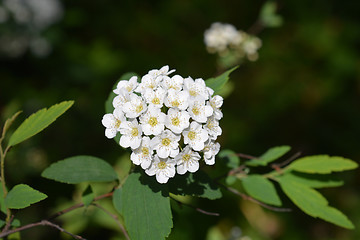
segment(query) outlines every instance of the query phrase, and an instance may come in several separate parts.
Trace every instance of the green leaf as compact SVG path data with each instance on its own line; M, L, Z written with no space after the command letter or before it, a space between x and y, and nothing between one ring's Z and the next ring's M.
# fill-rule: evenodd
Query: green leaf
M123 205L122 192L122 188L119 188L115 189L115 190L113 194L113 204L115 208L118 212L119 213L122 215L123 215Z
M303 211L309 215L314 217L318 217L324 220L345 228L352 229L355 227L350 220L342 213L338 210L332 207L328 206L328 201L317 191L309 187L298 182L295 182L285 178L278 178L279 182L282 189L295 205L296 205Z
M36 190L27 185L23 184L20 184L15 186L10 190L5 199L5 204L7 208L14 209L20 209L25 208L46 198L47 198L47 195Z
M229 76L231 72L232 72L240 66L236 66L220 75L215 78L210 78L205 81L206 85L212 89L214 90L214 94L218 94L216 93L220 91L220 90L225 84L229 79Z
M234 151L227 149L223 150L222 150L218 153L218 157L226 159L226 166L232 169L237 168L240 164L240 159Z
M114 109L113 104L112 105L113 100L116 96L116 94L112 91L111 91L105 103L105 109L106 113L113 113ZM112 90L116 89L118 82L122 80L128 80L133 76L137 76L137 74L132 72L128 72L128 73L123 74L120 78L114 85L112 89ZM114 139L118 145L121 136L119 132L115 137Z
M178 195L187 195L205 198L211 199L212 200L221 198L222 194L218 185L214 183L214 181L203 171L200 170L195 173L187 173L183 175L178 175L169 182L169 188L171 193Z
M271 148L268 150L258 158L257 159L253 159L250 161L246 162L246 165L253 166L265 166L269 163L278 159L284 155L289 151L291 150L291 147L289 146L279 146Z
M265 203L277 206L281 206L281 201L272 182L260 175L249 175L248 177L244 178L241 179L243 187L248 194L254 198Z
M165 185L160 186L160 184L153 181L156 181L154 177L149 177L140 173L131 173L129 176L123 186L122 194L122 211L126 227L129 233L130 239L135 240L143 240L141 239L154 240L164 239L169 235L173 225L172 220L172 215L170 207L170 200L166 192Z
M88 207L93 201L95 197L95 195L90 185L89 184L83 193L82 196L82 200L84 204L85 207Z
M344 182L331 175L317 174L308 174L304 173L294 172L290 171L292 172L288 172L281 176L275 178L280 178L284 181L290 181L297 182L312 188L337 187L343 185Z
M43 171L42 176L43 177L54 180L60 182L71 184L75 184L83 182L106 182L113 181L117 179L117 175L112 166L105 161L99 158L91 156L77 156L73 157L70 157L52 164L48 168Z
M227 185L231 185L235 183L236 182L238 178L236 176L230 175L225 178L225 182Z
M16 219L15 219L11 222L11 226L16 227L22 226L21 225L21 224L20 220ZM0 228L1 228L6 225L6 222L5 221L0 219Z
M337 172L354 169L358 167L357 163L349 159L344 158L335 156L333 157L326 155L316 155L312 156L305 157L298 159L288 166L287 170L288 169L306 173L312 173L327 174L333 172Z
M33 114L24 121L15 131L12 135L9 140L9 146L13 146L31 137L40 132L47 127L52 123L61 115L73 105L74 101L65 101L54 105L48 109L44 108Z

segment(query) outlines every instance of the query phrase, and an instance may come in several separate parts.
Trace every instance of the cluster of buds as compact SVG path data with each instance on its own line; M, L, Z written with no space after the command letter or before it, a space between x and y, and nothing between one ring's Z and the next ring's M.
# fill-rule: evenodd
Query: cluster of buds
M108 113L103 116L102 123L105 128L105 137L114 138L119 132L121 135L119 145L125 148L131 148L131 161L136 165L140 165L150 177L154 175L159 183L165 183L177 173L182 174L189 172L196 172L199 168L199 162L202 158L206 164L211 165L215 164L215 155L219 152L220 144L216 142L217 137L223 133L218 121L224 116L220 109L223 103L223 98L218 95L213 96L214 92L211 88L207 87L204 80L200 78L194 79L190 77L184 78L180 75L168 76L176 70L169 70L167 65L158 70L151 70L138 81L138 77L134 76L127 80L120 80L114 92L116 96L112 102L114 109L113 113Z
M204 41L206 46L209 53L217 53L222 56L226 55L229 51L233 51L237 56L241 58L246 56L250 61L255 61L258 59L258 55L257 50L261 47L262 43L260 39L245 32L237 29L231 24L225 24L216 22L211 25L211 27L205 31L204 36Z

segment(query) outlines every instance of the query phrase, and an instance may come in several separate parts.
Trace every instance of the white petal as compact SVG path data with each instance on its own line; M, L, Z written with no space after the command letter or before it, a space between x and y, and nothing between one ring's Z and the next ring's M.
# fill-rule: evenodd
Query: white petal
M182 175L186 173L187 171L187 169L186 169L184 164L180 164L182 165L178 165L176 169L178 174L181 174Z
M191 161L190 163L189 161L188 167L188 171L192 173L196 172L199 168L199 162L197 161Z
M114 114L107 113L109 114L105 114L102 119L102 123L104 127L109 128L113 128L115 126L115 122L116 120L114 116L112 115Z
M128 148L131 144L131 142L130 137L126 135L122 135L120 139L120 143L119 141L120 146L125 147L123 148Z
M113 128L106 128L105 131L105 136L110 139L115 137L117 133L117 130Z
M169 179L168 176L165 175L163 171L160 171L160 173L159 171L157 175L156 173L156 180L160 183L166 183L168 180Z
M160 147L157 151L158 156L161 158L167 158L169 156L170 152L170 150L163 147Z

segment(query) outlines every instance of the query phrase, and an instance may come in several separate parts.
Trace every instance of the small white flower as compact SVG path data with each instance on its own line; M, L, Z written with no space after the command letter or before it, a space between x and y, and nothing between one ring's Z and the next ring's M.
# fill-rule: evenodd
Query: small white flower
M176 135L169 130L165 130L159 136L155 136L152 140L154 145L154 148L157 152L160 158L175 157L179 152L178 143L181 137L182 136Z
M169 89L168 92L168 94L164 101L165 106L166 106L169 108L177 108L181 110L186 110L187 106L188 108L189 100L189 93L186 91L181 91L179 92L173 89Z
M174 159L167 158L165 159L159 158L159 157L155 155L152 163L149 169L145 170L146 171L144 172L150 176L156 175L156 180L160 183L165 183L169 180L167 179L174 177L176 172L175 171L175 165L176 163Z
M163 107L164 98L166 94L166 91L162 88L160 87L155 90L155 91L151 89L146 89L143 95L145 98L147 103L156 107L159 108Z
M140 120L142 128L143 131L145 135L159 135L164 129L164 125L166 116L160 109L153 106L148 106L148 110L145 114L141 116Z
M164 77L163 80L162 84L165 89L173 89L177 91L183 90L182 89L183 81L183 77L182 77L179 75L174 75L174 76L170 78L171 77Z
M165 124L165 126L174 132L174 133L179 134L186 128L189 126L189 121L190 115L185 111L180 111L176 109L170 108L166 117Z
M190 99L193 100L200 97L204 99L205 100L209 99L209 96L207 88L204 80L200 78L194 80L190 77L184 79L184 90L187 90L189 93Z
M125 103L130 101L130 95L128 91L124 88L122 88L121 90L120 88L118 95L113 99L112 104L114 108L122 108Z
M214 165L215 163L215 157L218 153L220 149L220 144L216 142L210 141L210 140L206 142L205 147L203 150L205 163L208 165Z
M191 122L189 130L185 131L183 131L184 141L185 144L189 144L195 151L199 151L203 149L204 147L204 142L209 139L208 132L204 129L202 127L202 125L201 125L195 121Z
M182 152L178 154L175 158L175 160L177 163L177 173L181 174L185 174L188 171L192 173L196 172L199 168L199 161L201 158L201 157L198 152L195 152L191 150L190 146L186 146Z
M131 94L130 95L130 101L129 101L125 103L124 104L122 108L124 113L125 113L126 117L130 118L134 118L139 116L142 113L146 111L147 107L147 106L141 97L133 93Z
M216 120L213 116L209 118L208 119L205 125L204 124L204 129L208 132L210 139L216 140L218 136L222 134L222 130L220 126L219 127L219 122L220 121Z
M128 93L133 92L134 89L138 86L137 77L138 76L134 76L127 80L122 80L117 84L117 88L114 90L113 91L114 93L119 94L121 89L125 88Z
M105 114L102 119L102 123L105 128L106 126L105 132L105 136L110 139L115 137L120 128L120 126L121 122L126 120L124 115L120 109L115 109L113 113L114 114Z
M147 74L142 77L141 82L138 86L134 91L137 92L142 93L144 94L147 89L154 90L159 86L161 79L162 78L158 78L158 77L151 74Z
M223 116L223 114L220 108L222 106L223 102L223 98L221 96L217 95L216 95L212 97L211 97L209 101L210 105L213 109L214 113L213 114L215 119L220 120Z
M136 165L142 165L140 166L144 169L147 169L151 164L153 157L153 145L152 147L150 138L145 136L145 137L142 138L142 141L140 147L134 150L131 155L130 158L132 162Z
M141 127L138 123L136 119L135 119L130 122L131 121L125 121L120 124L120 132L122 135L119 143L122 147L126 148L130 147L133 149L135 149L139 147L141 143L142 137L142 132Z
M201 123L205 123L206 122L208 117L210 117L213 113L213 109L211 106L207 105L205 105L205 100L202 99L202 98L198 98L191 102L188 110L188 111L191 117L196 121Z
M149 71L148 74L149 74L156 77L161 76L166 76L176 71L174 70L170 70L169 72L169 67L170 66L167 65L163 66L160 70L154 69Z

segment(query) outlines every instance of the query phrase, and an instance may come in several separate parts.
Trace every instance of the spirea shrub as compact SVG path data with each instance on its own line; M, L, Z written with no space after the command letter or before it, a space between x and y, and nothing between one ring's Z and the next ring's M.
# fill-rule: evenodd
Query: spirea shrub
M102 123L105 128L105 137L114 138L117 134L121 135L119 143L122 147L131 149L131 161L136 165L140 165L150 177L156 174L156 180L160 183L165 183L177 173L182 174L189 172L195 173L199 168L199 162L203 160L207 164L212 166L215 162L215 155L219 152L220 144L216 141L218 136L223 133L218 121L223 117L220 107L223 103L223 97L214 94L214 90L206 86L205 81L201 78L183 77L179 75L168 76L176 70L169 70L168 65L158 69L151 70L140 79L136 76L132 76L129 80L120 80L113 92L117 95L112 100L114 111L103 116Z

